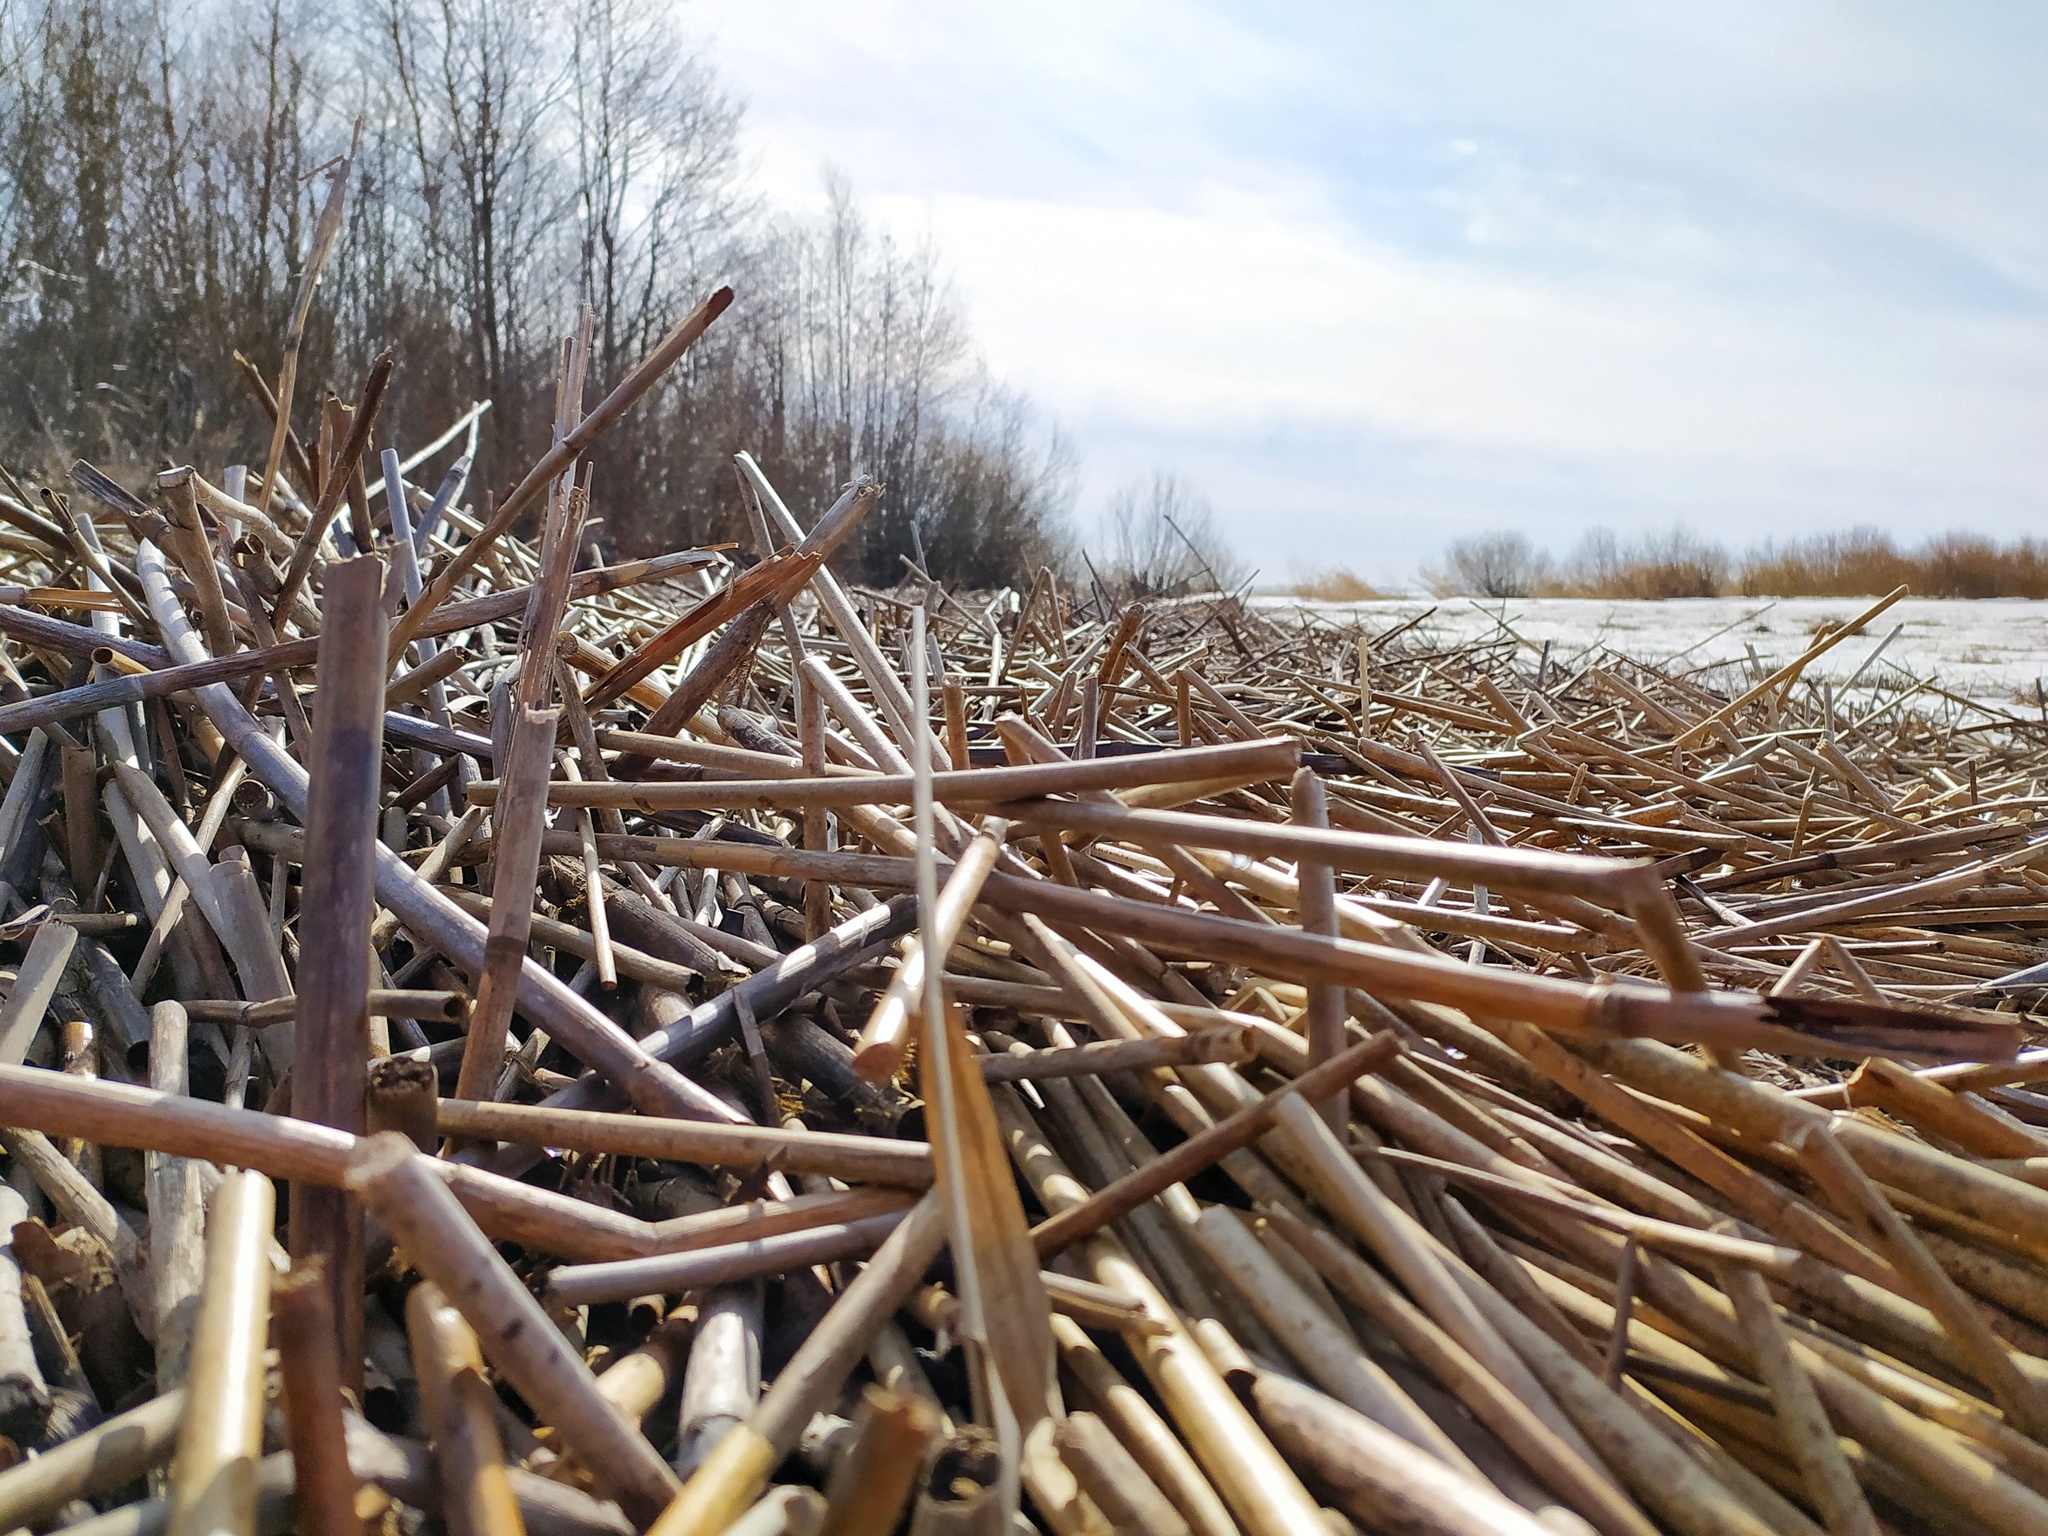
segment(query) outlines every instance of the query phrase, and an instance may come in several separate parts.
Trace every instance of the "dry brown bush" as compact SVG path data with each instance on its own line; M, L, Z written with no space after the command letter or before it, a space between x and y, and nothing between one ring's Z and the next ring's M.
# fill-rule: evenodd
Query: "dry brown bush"
M1568 560L1556 566L1517 533L1482 536L1453 543L1443 570L1422 573L1435 590L1479 595L1655 599L1733 594L1762 597L1859 597L1881 595L1903 584L1916 596L1943 598L2048 598L2048 542L2029 538L2005 545L1978 533L1954 532L1932 536L1915 549L1902 549L1890 536L1874 528L1861 527L1785 541L1766 541L1732 558L1723 547L1681 528L1623 543L1604 528L1585 535ZM1500 593L1480 583L1459 566L1460 552L1511 547L1516 553L1517 589Z
M1862 526L1842 533L1821 534L1780 544L1773 542L1749 550L1742 561L1737 584L1744 595L1783 597L1800 596L1856 596L1886 593L1902 583L1920 591L1913 563L1884 532Z
M1730 565L1726 549L1679 526L1643 536L1623 547L1607 530L1595 530L1583 539L1556 584L1561 595L1631 599L1657 599L1719 596L1726 589Z
M1328 566L1308 574L1287 589L1288 595L1316 601L1337 602L1360 602L1384 598L1389 595L1371 584L1347 567Z

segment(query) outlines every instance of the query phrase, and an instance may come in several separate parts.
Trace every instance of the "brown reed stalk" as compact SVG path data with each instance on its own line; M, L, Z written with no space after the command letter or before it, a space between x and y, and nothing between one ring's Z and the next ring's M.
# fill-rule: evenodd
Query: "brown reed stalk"
M292 1086L294 1117L352 1133L362 1130L366 1064L369 1051L365 945L374 906L373 870L382 743L383 561L365 557L328 567L319 660L320 716L314 751L322 771L312 779L307 815L307 858L301 886L302 922ZM362 1326L363 1242L361 1213L341 1190L294 1183L290 1204L290 1246L295 1264L319 1259L331 1298L340 1380L351 1390L360 1391L363 1371Z
M272 1308L285 1389L287 1427L294 1468L294 1504L299 1529L311 1536L357 1536L364 1528L356 1507L358 1483L348 1461L342 1412L343 1394L334 1342L337 1330L320 1262L317 1257L273 1285Z
M506 770L507 796L494 808L494 877L490 932L455 1095L466 1099L492 1098L503 1063L513 1010L515 986L526 952L542 826L545 818L548 775L553 762L557 710L526 707L518 715L512 739L512 760Z

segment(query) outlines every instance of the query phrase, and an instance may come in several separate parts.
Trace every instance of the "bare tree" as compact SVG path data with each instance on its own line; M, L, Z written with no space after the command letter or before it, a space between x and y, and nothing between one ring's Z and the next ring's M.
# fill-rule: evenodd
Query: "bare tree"
M571 54L568 102L575 149L579 288L598 315L598 371L608 379L622 372L664 328L681 278L695 278L729 240L729 233L745 215L747 201L736 186L738 107L719 87L710 66L686 49L671 6L614 0L589 0L569 11Z
M306 400L352 388L373 355L389 346L400 358L384 419L430 423L488 397L478 485L504 485L546 446L554 345L587 300L599 315L593 389L604 389L716 281L731 281L740 301L597 453L592 493L608 546L629 554L746 533L729 453L749 447L796 507L823 507L857 471L883 479L886 499L838 559L864 581L894 582L919 546L934 577L984 586L1024 578L1064 544L1072 455L1019 398L985 376L930 243L905 245L868 225L844 179L832 178L816 216L765 215L748 195L736 150L740 111L663 0L522 5L483 0L216 0L174 15L175 0L0 0L0 347L0 459L56 474L75 452L139 467L173 457L214 462L261 453L270 431L228 358L238 348L269 374L305 259L321 166L352 148L349 203L299 355Z
M1112 494L1105 519L1108 569L1102 573L1130 596L1169 596L1198 590L1229 590L1244 581L1248 569L1215 527L1213 508L1207 499L1167 471L1157 471L1150 479L1125 485Z
M1550 559L1521 532L1504 530L1469 536L1453 541L1446 551L1442 568L1423 572L1425 583L1439 595L1470 595L1497 598L1520 598L1536 595L1550 578Z
M559 328L532 302L547 286L542 243L561 218L564 196L560 163L547 152L547 130L562 89L564 71L537 7L486 0L385 0L383 18L389 78L397 94L395 131L407 137L416 163L418 197L424 213L421 248L429 285L444 292L465 321L481 392L494 400L500 418L524 427L529 404L541 395L529 378L536 339L543 353ZM510 463L490 464L501 479Z

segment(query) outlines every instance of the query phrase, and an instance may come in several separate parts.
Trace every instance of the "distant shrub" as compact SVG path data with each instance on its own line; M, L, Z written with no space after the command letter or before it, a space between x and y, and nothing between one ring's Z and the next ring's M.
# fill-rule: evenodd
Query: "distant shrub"
M1726 549L1679 526L1667 531L1645 535L1623 546L1609 529L1591 530L1580 542L1557 584L1558 595L1638 599L1720 596L1729 581L1730 561Z
M1289 595L1315 601L1336 602L1360 602L1383 598L1387 595L1346 567L1327 566L1299 579L1288 590Z
M1191 591L1232 590L1249 575L1245 564L1216 527L1213 507L1205 497L1169 472L1159 470L1148 480L1137 480L1118 489L1112 496L1105 519L1107 542L1102 578L1124 599L1182 595Z
M2044 559L2048 550L2030 539L2006 549L1986 538L1970 534L1946 534L1930 539L1922 550L1919 561L1921 579L1915 588L1928 596L1972 598L2043 595L2048 592L2048 582L2044 582Z
M1468 536L1455 541L1447 548L1442 569L1422 571L1423 582L1438 596L1467 595L1495 598L1517 598L1533 596L1550 582L1550 559L1519 531L1502 530Z
M1934 535L1914 551L1901 551L1888 536L1868 527L1829 534L1755 548L1744 557L1738 583L1745 596L1878 596L1903 584L1918 596L1950 598L2048 597L2048 545L2028 538L2007 546L1971 532Z
M1783 597L1800 596L1847 597L1882 594L1903 583L1921 591L1912 560L1901 552L1888 535L1867 526L1843 532L1820 534L1779 544L1774 541L1752 549L1743 556L1737 582L1743 595Z
M1757 545L1732 558L1724 547L1680 527L1623 543L1610 529L1595 529L1583 537L1565 562L1557 566L1519 534L1498 534L1457 541L1448 548L1442 570L1423 570L1424 581L1440 594L1658 599L1736 594L1761 597L1856 597L1880 595L1902 585L1918 596L1948 598L2048 597L2048 542L2029 538L2004 545L1981 535L1963 532L1935 535L1913 550L1902 550L1889 535L1868 526Z

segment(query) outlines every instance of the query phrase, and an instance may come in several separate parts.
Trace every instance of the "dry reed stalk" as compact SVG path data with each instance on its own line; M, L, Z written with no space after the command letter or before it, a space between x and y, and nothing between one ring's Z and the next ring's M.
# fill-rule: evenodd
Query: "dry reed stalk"
M1311 1061L1324 1062L1340 1053L1346 1042L1346 1016L1342 989L1325 982L1310 983L1306 1024ZM1297 904L1305 930L1334 937L1338 934L1334 874L1328 866L1302 860L1297 865ZM1293 821L1316 828L1328 826L1327 802L1322 783L1313 770L1305 767L1296 772L1291 788ZM1341 1132L1348 1119L1347 1095L1339 1092L1317 1106L1334 1130Z
M1309 1068L1300 1077L1188 1140L1088 1199L1041 1222L1031 1233L1040 1255L1052 1255L1263 1135L1272 1126L1287 1096L1300 1093L1309 1099L1385 1067L1402 1049L1397 1036L1385 1035L1352 1046L1337 1057Z
M1342 1509L1371 1528L1397 1529L1423 1536L1533 1536L1548 1528L1492 1490L1413 1453L1413 1447L1371 1419L1274 1374L1259 1371L1250 1392L1261 1420L1282 1446L1310 1467L1338 1493Z
M154 1336L158 1382L162 1388L176 1387L185 1379L208 1261L204 1232L205 1202L200 1165L192 1159L158 1154L145 1159L151 1220L149 1269L155 1294ZM164 1094L182 1097L188 1093L188 1050L185 1010L175 1001L165 1001L151 1010L150 1087Z
M0 1245L0 1411L10 1423L18 1423L49 1408L50 1394L37 1358L23 1296L23 1275L11 1242ZM28 1218L27 1204L16 1190L0 1188L0 1224L9 1234Z
M388 350L371 363L359 402L353 412L346 441L328 464L315 507L299 537L271 608L271 622L280 629L292 615L292 606L314 565L330 523L346 497L352 504L359 489L359 463L367 447L395 360ZM370 540L358 529L359 558L368 556Z
M492 1104L443 1099L437 1108L441 1129L452 1136L485 1138L706 1164L743 1172L781 1169L793 1173L824 1174L854 1182L923 1188L931 1179L928 1149L919 1144L826 1133L795 1133L778 1128L717 1125L508 1104Z
M1876 1536L1877 1522L1849 1466L1811 1382L1800 1367L1766 1284L1753 1272L1730 1264L1719 1271L1720 1284L1732 1300L1739 1320L1750 1339L1760 1377L1770 1391L1776 1413L1802 1474L1811 1501L1822 1515L1831 1536Z
M801 587L816 572L819 563L814 557L794 555L769 559L739 575L725 587L702 602L599 677L584 694L585 707L595 711L625 694L637 683L761 599L781 592L793 583Z
M640 1422L666 1398L672 1385L681 1380L687 1352L694 1339L697 1316L695 1309L679 1308L651 1330L638 1346L611 1363L597 1379L600 1391L629 1421Z
M33 1458L0 1473L0 1519L8 1520L10 1529L33 1527L75 1500L95 1498L136 1481L172 1454L185 1416L186 1392L178 1387L108 1419Z
M1204 1254L1291 1353L1302 1370L1329 1396L1373 1420L1446 1466L1476 1481L1482 1480L1473 1464L1379 1364L1375 1362L1259 1242L1233 1210L1211 1205L1198 1219L1193 1232Z
M1610 1390L1597 1374L1458 1260L1453 1260L1455 1277L1519 1353L1597 1451L1656 1515L1688 1536L1761 1536L1767 1528L1713 1479ZM1478 1228L1453 1219L1462 1245ZM1454 1205L1446 1208L1446 1216L1464 1216Z
M852 1208L893 1207L876 1214L819 1222L804 1212L796 1218L807 1223L793 1231L775 1229L780 1222L762 1221L757 1232L727 1243L649 1258L559 1268L550 1277L548 1294L558 1305L575 1306L652 1294L671 1294L777 1274L805 1265L830 1263L872 1252L900 1222L908 1197L886 1190L842 1202Z
M1210 1064L1240 1065L1255 1058L1256 1048L1247 1030L1236 1026L1202 1030L1178 1037L1111 1041L982 1058L978 1064L983 1079L989 1083L1075 1076L1090 1076L1168 1066Z
M288 1437L293 1457L295 1510L299 1529L309 1536L356 1536L364 1529L356 1507L357 1484L346 1453L342 1408L343 1396L334 1341L337 1329L318 1258L273 1284L272 1302L285 1390Z
M2009 1420L2039 1440L2048 1434L2048 1390L2025 1374L1974 1304L1945 1272L1839 1142L1821 1126L1803 1126L1787 1140L1802 1167L1867 1244L1883 1254L1905 1282L1910 1293L1934 1315L1967 1360L1973 1373L1992 1393Z
M509 1478L495 1421L494 1404L476 1334L433 1280L416 1285L406 1299L406 1322L414 1361L418 1371L424 1417L431 1437L443 1492L442 1514L454 1536L521 1536L524 1526Z
M776 1462L786 1453L819 1405L836 1393L874 1332L909 1294L945 1239L944 1215L936 1198L928 1194L895 1230L797 1351L747 1420L723 1436L652 1529L655 1536L716 1536L759 1494Z
M762 1287L752 1281L715 1288L700 1303L697 1329L692 1341L679 1412L675 1464L679 1474L688 1478L726 1435L744 1424L759 1401L761 1382Z
M523 707L516 719L505 801L493 808L495 879L489 933L455 1096L477 1100L492 1098L503 1065L515 1000L515 988L525 959L548 778L552 764L557 710Z
M1143 1536L1189 1536L1190 1527L1132 1456L1094 1414L1079 1412L1067 1415L1054 1436L1061 1455L1083 1489L1117 1531Z
M366 1011L380 1016L453 1023L465 1022L469 1013L469 1001L463 993L442 990L374 988L365 990ZM193 1019L272 1032L276 1026L294 1020L299 1000L288 991L265 1001L243 1002L197 1001L186 1009Z
M1079 1327L1055 1317L1054 1326L1063 1365L1079 1385L1085 1398L1115 1432L1119 1441L1170 1502L1194 1536L1222 1536L1237 1529L1223 1503L1179 1439L1139 1391L1123 1378Z
M1326 1233L1313 1228L1289 1211L1274 1207L1264 1216L1327 1281L1386 1328L1393 1338L1486 1424L1538 1479L1588 1523L1611 1536L1646 1536L1655 1527L1630 1503L1568 1419L1560 1428L1538 1412L1538 1403L1556 1413L1547 1393L1529 1376L1518 1355L1512 1356L1514 1372L1504 1381L1373 1270ZM1463 1298L1446 1271L1445 1282Z
M330 174L330 184L317 219L285 336L279 385L270 406L275 425L265 461L257 509L268 514L290 432L290 419L297 376L299 356L316 286L340 228L353 152L341 160ZM308 476L303 488L311 495L310 473L304 469L302 453L297 462L300 473ZM251 376L262 389L261 377L252 371Z
M927 963L922 939L905 941L903 958L891 983L863 1029L854 1057L854 1071L873 1084L890 1081L901 1068L910 1045L912 1022L922 1011ZM1002 847L1006 824L996 820L977 834L954 866L943 889L937 893L929 928L932 943L941 953L951 953Z
M229 1174L216 1192L208 1220L206 1285L192 1344L192 1372L171 1475L171 1503L167 1527L172 1536L209 1536L222 1531L245 1531L253 1528L264 1394L264 1349L269 1320L274 1189L267 1176L245 1171Z
M1124 1337L1182 1433L1205 1476L1253 1536L1309 1536L1323 1527L1317 1508L1295 1472L1284 1462L1151 1281L1120 1249L1098 1237L1086 1250L1089 1268L1097 1280L1135 1294L1160 1328ZM997 1098L1012 1157L1043 1203L1057 1215L1082 1203L1087 1193L1060 1164L1039 1133L1014 1119L1015 1103L1007 1090Z
M532 1407L635 1518L652 1519L675 1491L674 1477L642 1435L599 1393L583 1364L431 1168L431 1163L401 1137L388 1133L367 1141L350 1157L349 1190L374 1209L414 1263L446 1294L475 1329L485 1356L503 1372Z
M827 1487L822 1536L888 1536L897 1528L909 1503L938 1424L938 1410L917 1394L895 1394L871 1386L865 1390L853 1424L852 1440L841 1453Z
M109 1404L137 1389L149 1332L176 1371L143 1251L174 1249L216 1164L341 1191L369 1128L460 1151L406 1165L448 1246L540 1337L536 1297L659 1290L549 1322L617 1363L604 1374L459 1364L501 1495L471 1526L623 1533L626 1519L571 1484L617 1471L683 1381L681 1529L810 1530L829 1501L759 1488L818 1413L842 1442L866 1370L949 1425L910 1516L922 1536L993 1531L1020 1487L1048 1531L1320 1532L1308 1487L1351 1431L1341 1406L1266 1369L1297 1355L1356 1398L1361 1359L1398 1348L1396 1418L1426 1442L1463 1415L1459 1493L1430 1501L1424 1522L1581 1518L1605 1535L1816 1529L1797 1499L1838 1527L2048 1530L2048 1457L2030 1406L2048 1349L2048 1107L2024 1030L2048 903L2039 728L1871 665L1821 680L1830 634L1787 668L1569 655L1511 627L1460 640L1413 621L1212 596L1131 604L1041 577L1020 601L942 590L922 563L893 591L855 586L822 560L886 494L856 482L805 530L750 458L737 461L761 563L734 573L709 549L575 571L592 444L712 318L714 300L589 417L577 414L587 333L564 345L553 448L513 494L542 527L534 546L510 536L516 507L462 505L478 413L398 432L465 452L434 491L394 449L365 495L359 467L383 373L299 438L270 399L284 447L270 474L173 472L135 494L84 464L71 477L105 520L10 483L0 593L1 957L17 976L0 1028L0 1143L56 1225L21 1224L11 1249L51 1402L9 1422L57 1440L77 1382ZM385 724L355 784L377 901L368 957L337 938L308 798L347 772L312 741L339 694L304 692L346 579L286 590L346 503L355 547L390 543L397 675L364 682L360 725ZM289 1016L336 964L376 1018L333 1126L238 1107L302 1103ZM424 1450L349 1425L350 1476L407 1522L459 1519ZM561 681L566 768L489 839L476 838L513 767L511 705L552 702ZM951 1213L906 1216L831 1304L811 1263L943 1175ZM484 1030L485 1086L463 1079L465 983L495 971L484 1022L515 1009L533 1026L515 1060ZM491 1395L539 1372L584 1436L487 1423ZM1384 1073L1301 1097L1356 1023L1405 1047ZM913 1004L924 1017L930 1145L902 1139L900 1068ZM81 1485L85 1434L0 1479L33 1503ZM1089 1230L1047 1273L1024 1244L1021 1191ZM165 1028L154 1092L131 1085L152 1031L143 998L183 1003L192 1070ZM1083 1411L1062 1462L1042 1362L1056 1346ZM258 1524L291 1520L290 1458L257 1468ZM369 1355L404 1375L382 1306L368 1312ZM864 1080L849 1041L872 1018L890 1046ZM170 1505L143 1500L101 1522L149 1529ZM1383 1459L1352 1447L1344 1477L1389 1483ZM139 1198L117 1147L150 1154ZM919 1365L961 1341L965 1373ZM670 1497L645 1477L638 1519Z
M949 804L988 806L1035 797L1201 780L1259 783L1291 770L1299 751L1291 741L1263 741L1076 762L1049 762L931 774L933 798ZM780 806L821 806L831 808L910 803L913 787L908 772L847 777L793 778L686 785L641 781L549 785L548 804L653 810L770 808ZM495 805L500 791L496 782L484 781L471 787L472 803Z
M303 884L304 935L298 984L292 1083L293 1115L354 1134L362 1130L368 1034L368 978L363 951L374 909L373 869L382 742L383 561L368 556L330 566L326 572L326 621L320 637L320 722L315 745L322 772L312 780L307 815L308 855ZM293 1185L290 1207L291 1250L295 1264L318 1259L330 1291L340 1378L352 1391L362 1384L362 1230L360 1209L334 1188Z

